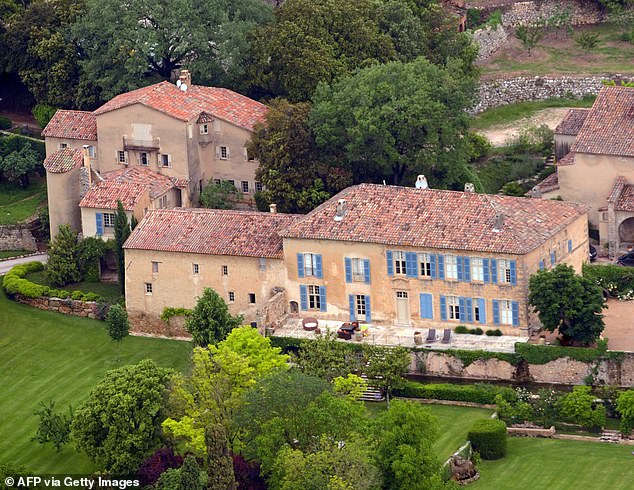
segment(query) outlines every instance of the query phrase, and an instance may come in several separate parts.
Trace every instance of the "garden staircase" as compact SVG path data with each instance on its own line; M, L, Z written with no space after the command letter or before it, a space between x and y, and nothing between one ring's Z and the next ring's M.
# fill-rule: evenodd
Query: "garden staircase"
M610 430L604 429L601 434L600 439L601 442L614 443L619 443L622 439L622 435L619 431L615 430Z
M368 384L366 390L361 397L361 401L366 401L375 402L384 400L384 396L381 394L380 390L375 387L371 386L366 374L361 374L360 377L365 380Z

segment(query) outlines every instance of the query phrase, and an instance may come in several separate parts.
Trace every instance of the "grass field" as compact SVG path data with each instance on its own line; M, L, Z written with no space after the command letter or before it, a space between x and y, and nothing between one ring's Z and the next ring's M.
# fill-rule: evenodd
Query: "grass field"
M627 490L632 488L634 483L634 457L631 453L633 447L600 443L527 438L508 438L508 453L505 459L484 462L480 467L481 478L469 487L484 490L532 490L537 489L560 490L578 489L583 490Z
M0 225L9 225L18 223L34 215L38 207L46 202L46 187L44 179L36 180L34 178L31 184L27 189L23 189L16 183L0 182Z
M140 337L128 337L121 342L120 349L107 335L101 322L42 311L11 302L0 289L0 461L25 466L36 472L81 474L95 470L84 453L78 453L70 444L58 453L49 445L43 446L31 440L36 430L38 419L33 413L42 401L55 400L59 409L67 410L68 403L78 407L107 370L147 358L153 359L160 365L183 371L187 368L191 346L189 342L155 339Z
M5 251L0 251L0 259L5 259L27 254L32 253L31 251L21 250L3 250Z
M122 296L118 284L114 283L102 283L80 282L79 283L69 284L59 288L70 292L78 290L87 293L91 292L99 295L111 302L115 302ZM37 284L46 286L50 286L46 279L44 271L27 274L26 279Z

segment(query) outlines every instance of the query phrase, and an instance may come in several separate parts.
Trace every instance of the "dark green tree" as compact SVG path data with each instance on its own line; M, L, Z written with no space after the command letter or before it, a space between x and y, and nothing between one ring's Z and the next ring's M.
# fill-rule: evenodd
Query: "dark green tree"
M295 362L300 370L307 374L319 377L331 382L334 378L347 376L348 374L361 372L362 366L362 357L359 352L351 350L348 345L337 341L335 333L324 333L313 339L303 341L297 354Z
M598 431L606 424L606 407L600 402L596 403L596 397L592 392L591 386L574 386L573 391L565 394L557 402L557 407L562 418L571 423L578 424L588 429Z
M221 423L216 423L205 427L205 444L207 448L207 470L208 474L207 489L212 490L235 490L237 486L234 475L232 458L230 453L227 432L227 428Z
M105 320L107 332L113 341L116 341L118 346L123 339L128 336L130 327L129 325L127 312L121 305L115 304L110 307Z
M76 232L68 225L60 225L57 234L50 244L46 269L46 276L49 283L58 286L63 286L69 283L78 282L81 276L78 266L78 237Z
M115 216L114 230L115 236L115 255L117 262L118 280L121 293L125 295L125 253L123 247L124 244L131 232L130 224L125 210L121 201L117 199L117 210Z
M211 344L216 344L225 339L230 332L235 328L241 325L243 319L242 315L234 316L229 313L228 307L224 300L211 288L205 288L202 296L198 298L196 305L186 320L185 327L192 336L194 344L202 347L206 347Z
M559 264L553 269L539 271L529 279L529 301L538 313L540 321L545 329L551 332L558 330L565 343L576 342L583 344L589 344L598 339L605 326L603 320L602 310L605 306L601 288L587 278L577 275L572 267L565 264Z
M201 193L199 200L201 207L216 209L234 209L237 202L240 201L241 197L235 185L227 181L222 181L218 183L210 180Z
M69 405L69 414L65 415L54 412L55 402L51 399L48 405L42 402L41 408L34 414L40 418L37 431L35 436L32 440L39 442L41 444L52 443L58 453L62 447L70 441L71 427L73 416L73 410Z
M352 76L340 79L331 86L320 85L314 97L315 104L310 117L310 123L323 158L340 162L344 169L353 171L356 182L380 182L384 180L400 185L413 182L417 174L425 174L432 187L441 188L462 189L465 182L475 182L475 177L468 167L469 147L466 137L470 118L464 109L471 105L475 87L473 79L432 64L421 58L411 63L394 62L360 70Z
M387 406L389 407L391 393L400 387L405 383L405 376L409 371L411 360L408 349L397 347L391 348L387 347L367 346L365 350L367 365L365 369L370 385L380 389L382 393L385 397Z
M180 470L180 489L185 490L203 490L206 488L205 481L201 476L202 471L196 460L196 458L190 455L186 457Z
M107 471L114 475L129 475L134 473L142 461L147 457L160 445L161 423L164 419L164 410L166 399L166 389L173 371L159 367L151 360L146 359L135 365L129 365L107 372L104 378L94 388L86 401L77 409L72 425L72 434L77 443L78 449L83 450L100 469Z
M0 157L0 172L10 181L19 181L21 188L27 188L30 184L30 175L37 170L42 167L42 162L38 157L36 153L32 148L30 143L26 143L20 150L12 152L4 157Z

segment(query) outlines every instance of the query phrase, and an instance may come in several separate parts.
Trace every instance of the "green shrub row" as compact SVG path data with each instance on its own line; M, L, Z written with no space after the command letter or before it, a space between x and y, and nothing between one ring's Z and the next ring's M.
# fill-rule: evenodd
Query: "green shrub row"
M503 335L501 331L499 329L496 329L492 330L488 330L484 333L488 336L501 336Z
M445 383L437 384L425 384L413 381L407 381L403 387L394 392L396 396L411 398L425 398L430 399L469 402L483 404L494 404L496 396L499 395L506 399L513 400L517 396L515 392L512 388L483 383L465 384L466 385Z
M70 298L74 300L89 301L98 301L101 297L94 293L84 293L81 291L75 291L71 292L52 288L34 283L26 279L25 276L30 273L42 271L45 266L40 262L35 261L15 266L3 277L2 286L7 295L12 295L19 294L28 298L49 297L64 299Z
M485 332L480 328L479 327L473 328L469 328L463 325L461 325L456 327L454 331L455 331L456 334L466 334L481 335Z
M270 338L271 342L271 346L281 348L283 353L287 353L290 351L296 351L301 348L304 342L310 342L310 339L305 339L290 337L272 336ZM351 351L357 352L364 350L364 344L358 343L346 343L341 344Z
M602 288L607 290L613 295L625 295L634 289L634 270L626 267L621 267L617 265L593 265L585 264L583 267L583 275Z
M192 310L181 307L176 308L174 307L165 307L159 318L165 322L168 323L171 317L176 316L189 316Z
M502 421L498 419L482 419L475 422L472 428L468 434L468 438L471 442L474 450L478 451L483 459L490 460L501 459L506 455L507 449L507 437L506 424Z
M516 354L530 364L545 364L554 360L565 357L582 362L593 362L601 358L608 358L617 360L621 360L624 356L624 352L607 352L604 342L596 348L565 347L557 346L536 345L525 343L515 343Z

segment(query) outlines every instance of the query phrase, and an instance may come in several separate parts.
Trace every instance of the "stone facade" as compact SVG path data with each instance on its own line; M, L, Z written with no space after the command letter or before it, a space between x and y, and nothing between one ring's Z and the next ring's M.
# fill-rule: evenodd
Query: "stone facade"
M43 310L57 312L68 315L95 319L99 319L99 308L96 302L88 302L76 300L44 297L36 298L29 298L18 294L12 298L19 302Z
M30 229L29 225L15 225L11 226L7 225L0 225L0 250L23 250L36 251L37 249L36 241Z
M477 61L483 61L487 59L495 52L502 48L507 42L508 34L502 25L499 25L494 29L489 26L483 29L479 29L473 32L473 40L479 47Z

